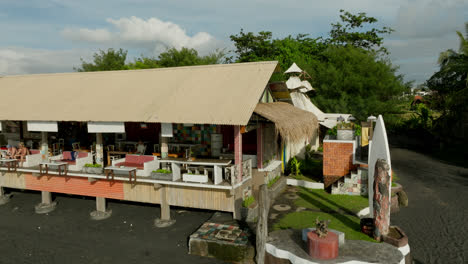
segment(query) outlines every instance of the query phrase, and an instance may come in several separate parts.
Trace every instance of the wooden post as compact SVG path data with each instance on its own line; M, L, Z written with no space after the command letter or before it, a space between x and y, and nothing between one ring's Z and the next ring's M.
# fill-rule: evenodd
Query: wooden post
M257 168L259 169L263 168L263 124L260 124L257 128Z
M96 133L96 164L100 164L103 168L104 166L104 159L103 146L103 142L102 133Z
M389 231L390 217L390 183L389 166L387 162L383 159L378 159L375 165L374 181L373 186L373 205L374 227L374 231L373 235L375 240L381 241L383 235L387 235Z
M235 125L234 128L234 148L235 164L239 166L239 182L243 181L242 180L242 136L239 125Z
M266 184L262 184L259 189L258 213L258 217L256 237L256 263L261 264L259 263L264 263L265 259L265 246L268 235L268 215L269 207L270 203L268 197L268 188Z
M41 132L41 139L42 137L41 144L41 153L42 161L47 161L48 157L48 139L47 132Z

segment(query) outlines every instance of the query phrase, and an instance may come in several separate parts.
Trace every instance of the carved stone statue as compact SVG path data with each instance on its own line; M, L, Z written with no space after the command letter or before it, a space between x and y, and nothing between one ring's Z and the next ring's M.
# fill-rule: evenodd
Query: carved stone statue
M374 181L373 186L374 190L373 195L373 204L374 226L374 239L380 241L382 236L388 234L390 221L390 199L389 195L390 183L389 166L387 162L382 159L378 159L375 166Z
M326 237L328 234L328 225L330 221L331 220L322 220L321 222L317 216L316 223L316 232L319 237L322 238Z

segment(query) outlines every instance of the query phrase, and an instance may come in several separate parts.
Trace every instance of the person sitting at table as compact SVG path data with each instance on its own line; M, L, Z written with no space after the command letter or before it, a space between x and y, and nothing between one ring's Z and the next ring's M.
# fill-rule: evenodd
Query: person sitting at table
M6 158L9 159L14 159L18 152L18 149L15 147L11 145L8 145L7 148Z
M136 153L140 155L144 155L146 150L146 146L144 144L141 140L139 140L137 146Z
M25 162L25 157L30 154L29 149L26 147L25 146L23 142L21 142L19 146L19 151L18 149L16 156L15 154L15 158L20 159L20 167L24 166L23 165L24 160Z

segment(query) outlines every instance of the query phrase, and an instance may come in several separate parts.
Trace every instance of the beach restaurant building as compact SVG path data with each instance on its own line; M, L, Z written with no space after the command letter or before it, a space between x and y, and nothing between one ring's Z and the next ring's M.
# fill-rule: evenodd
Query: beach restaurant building
M106 199L126 200L161 205L161 219L170 219L169 206L176 206L232 212L239 219L242 201L256 192L258 186L281 174L281 156L287 142L316 142L310 138L317 137L318 124L315 115L283 102L275 102L266 86L277 65L277 61L235 64L181 67L141 70L29 75L0 77L0 89L2 96L0 107L0 143L2 155L0 162L0 194L4 202L7 198L3 187L42 191L42 200L35 210L54 205L51 193L64 193L96 197L97 211L106 212ZM14 146L23 141L30 151L23 162L7 157L7 145Z

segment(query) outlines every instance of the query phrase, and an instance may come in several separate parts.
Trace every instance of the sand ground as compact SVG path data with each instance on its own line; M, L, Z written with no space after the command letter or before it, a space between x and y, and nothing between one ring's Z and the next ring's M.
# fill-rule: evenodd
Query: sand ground
M393 169L397 174L408 196L409 204L408 208L403 208L397 213L391 215L391 223L401 227L408 236L412 256L416 263L468 263L468 169L447 164L416 152L400 148L392 148L391 153Z

